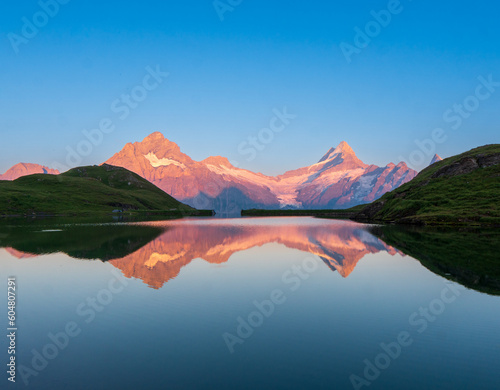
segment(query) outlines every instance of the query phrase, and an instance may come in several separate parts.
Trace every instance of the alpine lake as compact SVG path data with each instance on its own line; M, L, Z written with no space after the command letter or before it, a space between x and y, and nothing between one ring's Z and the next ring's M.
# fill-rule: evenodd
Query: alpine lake
M500 389L500 230L424 228L359 224L351 221L305 217L268 217L264 218L190 218L144 222L74 222L43 219L4 221L0 224L0 265L5 303L2 324L15 330L15 383L8 383L8 372L1 388L66 389L413 389ZM15 286L15 320L8 325L7 287ZM1 346L4 369L9 362L9 337L2 337Z

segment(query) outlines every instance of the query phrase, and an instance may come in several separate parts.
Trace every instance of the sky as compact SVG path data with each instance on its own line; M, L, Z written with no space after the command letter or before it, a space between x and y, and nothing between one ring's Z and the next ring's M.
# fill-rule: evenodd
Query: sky
M240 167L269 174L277 174L317 162L331 148L346 140L365 163L383 165L405 161L416 170L427 166L435 151L444 158L484 144L499 143L500 73L500 5L495 1L469 2L418 0L308 2L300 1L223 0L104 2L76 0L5 1L0 6L0 174L19 161L54 166L101 164L129 142L140 141L152 132L159 131L196 161L215 155L225 156Z

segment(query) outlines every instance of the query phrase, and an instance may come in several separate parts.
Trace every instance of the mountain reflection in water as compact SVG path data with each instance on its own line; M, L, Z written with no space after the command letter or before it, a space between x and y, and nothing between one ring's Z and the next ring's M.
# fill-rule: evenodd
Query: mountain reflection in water
M319 224L318 220L298 219L290 220L277 218L264 221L260 225L259 220L242 220L241 224L233 220L221 220L216 223L209 221L200 221L196 223L182 222L153 223L154 226L165 226L166 230L163 234L137 251L123 258L109 261L113 265L121 270L125 276L139 278L153 288L159 288L166 282L176 277L184 266L188 265L192 260L200 258L212 264L219 264L228 261L233 254L270 243L276 243L311 254L319 256L328 267L346 277L353 272L356 265L366 254L386 251L393 255L398 252L368 232L364 225L345 221L326 221Z
M311 254L319 256L330 269L345 277L351 274L359 261L367 254L385 251L393 255L399 252L369 232L366 225L348 221L322 220L310 218L246 218L242 219L188 219L169 221L137 223L124 225L68 226L58 232L21 232L9 235L0 242L16 258L25 258L48 253L63 252L72 257L83 259L98 259L108 261L126 276L140 279L150 287L158 288L178 275L181 269L195 259L202 259L213 264L220 264L228 261L233 254L270 243L276 243Z

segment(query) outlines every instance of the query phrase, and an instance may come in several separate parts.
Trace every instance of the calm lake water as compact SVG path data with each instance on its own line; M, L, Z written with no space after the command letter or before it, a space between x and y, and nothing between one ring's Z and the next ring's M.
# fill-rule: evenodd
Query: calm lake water
M16 384L10 383L4 373L2 388L65 389L492 389L500 389L500 303L498 283L498 235L490 232L427 232L368 226L352 222L307 218L188 219L172 221L123 224L50 225L43 222L0 228L0 266L6 303L7 277L15 276L17 289ZM8 360L6 336L2 338L0 356L5 365ZM7 308L5 304L2 323L7 328Z

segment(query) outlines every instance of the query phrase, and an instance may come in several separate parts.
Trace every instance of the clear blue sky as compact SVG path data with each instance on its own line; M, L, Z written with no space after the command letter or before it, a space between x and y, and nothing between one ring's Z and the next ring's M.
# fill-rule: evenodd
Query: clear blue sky
M500 142L500 87L479 105L455 131L442 118L446 111L475 93L479 75L500 81L500 7L497 1L468 2L419 0L402 0L399 12L348 64L339 46L341 42L354 44L355 26L363 29L375 17L369 12L387 9L388 1L348 1L322 2L244 0L220 20L212 1L162 1L106 2L71 0L44 24L43 16L38 15L39 32L14 50L9 33L22 34L23 16L30 22L41 9L37 1L19 2L8 0L0 4L0 173L19 161L51 165L55 161L65 161L68 146L75 147L83 139L82 130L96 127L102 118L110 117L116 126L81 164L100 164L129 142L139 141L153 131L160 131L194 159L200 160L211 155L222 155L239 162L241 167L272 174L314 163L330 148L345 139L364 162L382 165L405 158L416 148L414 140L429 138L434 128L441 127L447 132L448 139L436 147L443 158L483 144ZM157 66L171 75L122 121L111 109L111 103L141 83L147 66ZM239 145L268 125L275 110L285 107L297 117L250 161L238 152Z

